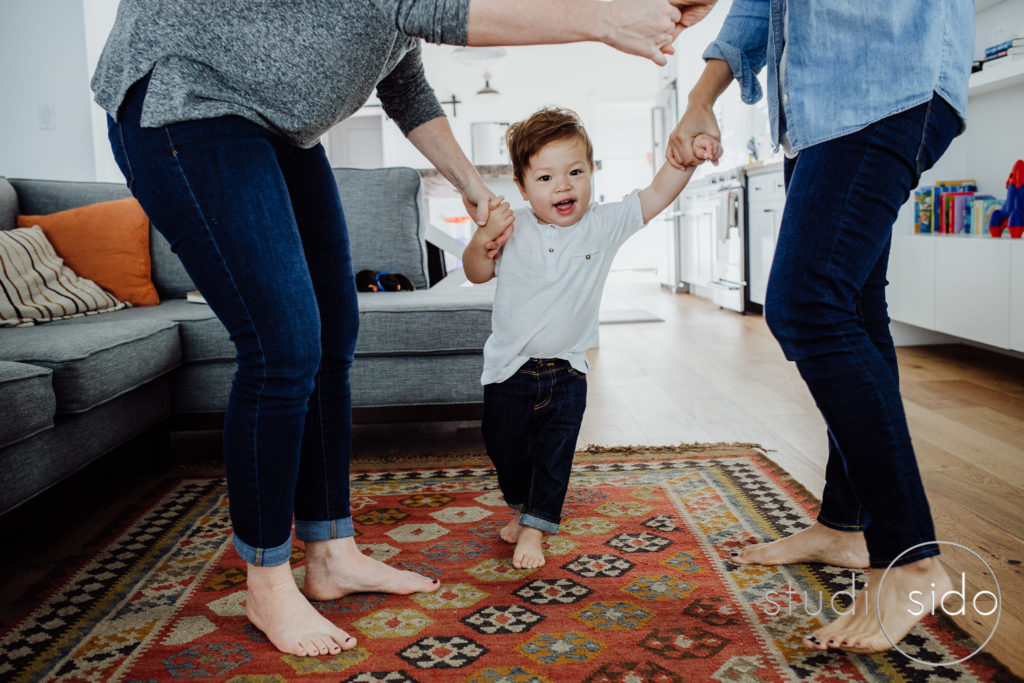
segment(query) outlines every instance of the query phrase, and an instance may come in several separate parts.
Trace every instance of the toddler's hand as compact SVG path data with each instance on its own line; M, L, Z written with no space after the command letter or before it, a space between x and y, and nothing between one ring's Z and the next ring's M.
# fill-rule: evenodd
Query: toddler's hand
M721 145L718 140L711 136L703 133L696 136L693 141L693 154L699 159L711 161L716 167L723 152Z
M504 201L502 197L498 197L496 203L493 199L489 204L489 212L486 224L479 228L487 239L485 246L488 258L494 259L498 255L501 245L505 243L511 235L513 230L513 213L508 202Z

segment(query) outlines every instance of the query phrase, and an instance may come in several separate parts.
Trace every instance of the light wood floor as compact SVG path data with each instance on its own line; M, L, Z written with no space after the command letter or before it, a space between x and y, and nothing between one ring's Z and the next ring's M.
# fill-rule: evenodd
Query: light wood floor
M747 442L760 444L769 456L816 496L822 491L826 451L825 426L793 364L786 361L760 316L741 316L694 297L667 293L646 273L614 273L604 296L605 309L645 309L665 319L661 323L601 325L600 348L591 352L588 404L579 446L643 444L660 445L695 442ZM1024 676L1024 654L1016 645L1024 636L1024 505L1024 361L965 346L901 348L899 352L904 401L939 539L957 542L977 552L991 565L1002 591L1002 613L996 634L984 649ZM108 468L87 487L69 486L87 511L76 520L63 515L41 535L28 530L18 534L0 518L0 543L23 549L25 562L0 566L0 608L26 591L33 581L80 551L83 543L156 477L139 475L127 481L112 476ZM354 455L482 449L478 422L357 425L354 435ZM216 458L217 436L178 435L176 450ZM984 639L992 624L962 620L965 628ZM944 552L951 574L959 576L961 556ZM38 523L40 505L22 514Z
M769 456L816 496L822 491L827 450L824 423L794 365L786 361L761 316L732 314L700 299L656 290L645 276L615 277L605 294L605 308L644 308L666 319L661 323L600 326L601 348L592 352L587 413L580 441L585 444L667 444L700 441L743 441L761 444ZM995 634L985 649L1019 674L1024 674L1024 654L1018 644L1024 636L1024 431L1024 361L963 345L930 347L903 347L898 350L905 407L939 540L955 542L974 550L990 565L1002 591L1002 613ZM965 572L970 595L993 586L978 576L981 565L975 558L955 548L943 547L943 557L952 576ZM956 619L981 642L991 632L992 620Z

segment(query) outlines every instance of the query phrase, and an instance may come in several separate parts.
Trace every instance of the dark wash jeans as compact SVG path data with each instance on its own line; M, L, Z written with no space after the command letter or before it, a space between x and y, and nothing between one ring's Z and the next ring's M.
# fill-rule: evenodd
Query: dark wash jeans
M296 535L302 540L317 541L353 535L349 498L351 402L348 378L358 329L358 310L347 230L335 181L322 147L297 149L255 123L233 116L174 124L159 128L141 128L140 115L149 77L133 85L116 121L109 120L109 136L115 157L132 191L157 229L166 237L235 344L238 362L225 417L223 444L235 546L244 561L257 565L275 566L287 562L291 553L291 524L294 511Z
M933 165L960 130L961 121L950 105L937 95L929 102L877 122L860 131L806 149L786 162L787 199L770 276L765 307L766 320L788 359L795 362L827 423L830 449L818 522L838 530L864 530L872 567L885 567L908 548L935 540L931 515L912 447L899 388L897 363L884 292L893 225L899 210L923 172ZM933 543L902 556L897 565L939 554Z
M520 524L549 533L558 533L562 508L567 491L576 444L586 404L586 376L571 367L567 361L560 359L531 359L511 377L503 382L485 385L482 431L488 454L496 469L500 488L506 501L512 508L521 512Z

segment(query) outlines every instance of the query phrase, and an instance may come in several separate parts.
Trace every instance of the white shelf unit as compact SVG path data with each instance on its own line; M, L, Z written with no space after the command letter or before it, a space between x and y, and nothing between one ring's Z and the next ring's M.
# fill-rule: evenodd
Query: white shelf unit
M969 97L973 97L1010 88L1024 84L1024 55L1004 59L987 65L983 70L972 74L969 81Z
M913 233L913 198L902 207L894 232L888 275L890 283L887 292L890 317L899 322L1002 349L1024 352L1024 240L996 239L989 237ZM955 140L938 164L921 179L921 186L945 179L972 178L978 181L979 192L1005 197L1005 182L1015 160L1024 157L1024 137L1020 133L1020 112L1024 106L1024 58L994 63L970 77L966 132ZM995 29L1017 30L1024 14L1024 0L976 3L976 56L981 56Z

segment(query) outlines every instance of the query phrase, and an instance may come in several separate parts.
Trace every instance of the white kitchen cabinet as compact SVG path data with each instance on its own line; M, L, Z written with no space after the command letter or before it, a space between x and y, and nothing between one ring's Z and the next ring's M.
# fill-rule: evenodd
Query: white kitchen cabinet
M764 305L770 271L779 232L785 201L784 175L780 165L747 171L747 221L748 243L747 266L748 297L752 303Z

